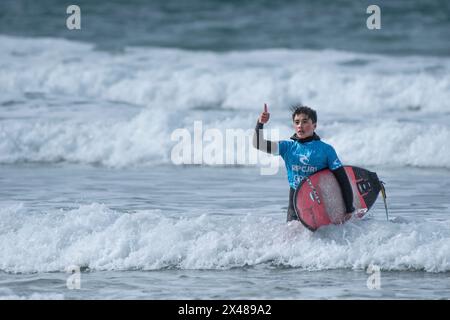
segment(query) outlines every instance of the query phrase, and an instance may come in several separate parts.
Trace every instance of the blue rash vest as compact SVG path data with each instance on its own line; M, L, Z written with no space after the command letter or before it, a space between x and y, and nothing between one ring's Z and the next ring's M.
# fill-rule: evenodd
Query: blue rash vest
M278 153L284 160L287 171L288 181L291 188L296 189L303 179L322 169L328 168L331 170L335 170L343 166L332 146L321 141L319 137L315 133L311 141L301 143L297 137L290 138L294 140L283 140L278 142Z

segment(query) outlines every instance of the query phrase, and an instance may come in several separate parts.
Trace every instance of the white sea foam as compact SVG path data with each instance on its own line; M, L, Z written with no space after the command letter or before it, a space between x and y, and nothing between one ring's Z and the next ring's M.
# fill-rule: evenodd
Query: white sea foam
M371 114L387 110L401 110L408 107L420 106L424 111L449 112L450 58L400 57L391 57L334 51L288 50L268 50L222 53L184 51L176 49L146 48L130 48L123 54L112 54L93 50L91 45L55 39L25 39L0 36L2 42L0 83L3 92L24 92L31 91L125 101L151 107L156 105L180 109L205 106L253 110L266 101L277 108L303 100L326 111L351 111Z
M138 165L142 163L165 163L169 161L167 155L170 141L164 132L165 115L146 110L130 120L106 121L97 117L90 120L81 122L69 118L62 121L52 119L39 121L12 121L0 123L0 149L2 153L0 157L0 163L14 163L23 161L52 162L64 161L84 163L101 164L109 166L115 166Z
M374 121L352 125L343 125L339 123L330 124L323 128L324 136L328 143L332 144L339 153L343 161L348 164L369 165L403 166L436 167L450 168L450 127L442 124L434 124L408 123L391 120L383 120L378 122Z
M132 270L136 269L153 270L168 268L189 269L225 269L269 263L278 266L298 267L307 270L323 270L341 268L364 270L371 264L380 266L382 270L424 270L430 272L450 272L450 226L448 220L442 222L424 221L409 221L398 223L370 219L351 221L342 226L327 226L312 234L297 222L286 224L274 223L272 218L255 216L239 217L201 215L181 218L168 218L160 211L118 212L98 203L89 205L82 205L74 209L37 213L32 213L24 206L8 206L0 209L1 222L0 229L0 270L10 272L36 272L63 271L70 265L76 265L94 270Z
M62 161L99 164L109 166L129 166L170 162L170 152L175 143L169 139L176 128L192 129L194 121L202 121L205 128L232 129L252 128L263 103L267 102L272 113L271 128L280 128L283 138L290 137L288 106L301 101L317 109L319 113L318 133L335 146L339 154L349 163L364 165L384 164L441 167L450 167L448 143L450 136L450 59L433 57L394 57L327 50L323 51L277 49L221 53L155 48L129 48L120 54L97 51L90 45L58 39L29 39L1 36L2 48L0 56L0 163L15 163L25 161L53 162Z

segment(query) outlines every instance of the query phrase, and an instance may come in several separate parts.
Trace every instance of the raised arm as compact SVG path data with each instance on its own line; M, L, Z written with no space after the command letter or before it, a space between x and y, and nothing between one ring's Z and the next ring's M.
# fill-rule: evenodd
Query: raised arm
M271 154L278 154L278 142L274 142L269 140L264 140L263 129L263 125L269 121L270 115L268 111L267 104L264 104L264 110L258 119L253 137L253 146L257 149L264 152Z

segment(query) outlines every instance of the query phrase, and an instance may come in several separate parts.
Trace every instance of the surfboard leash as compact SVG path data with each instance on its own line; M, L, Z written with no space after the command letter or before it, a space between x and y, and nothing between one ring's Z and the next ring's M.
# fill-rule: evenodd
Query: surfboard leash
M385 186L384 188L385 183L384 182L380 180L380 187L384 203L385 207L387 221L389 221L388 212L388 210L386 198L387 197L386 195Z

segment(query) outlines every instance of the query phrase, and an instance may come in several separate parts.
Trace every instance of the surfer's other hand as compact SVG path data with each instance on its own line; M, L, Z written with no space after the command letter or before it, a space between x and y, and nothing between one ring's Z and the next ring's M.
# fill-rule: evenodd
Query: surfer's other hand
M356 212L355 208L352 206L352 207L347 209L346 215L351 215Z
M261 113L259 119L258 117L258 122L264 124L268 122L270 117L270 113L268 111L267 104L264 104L264 111Z

